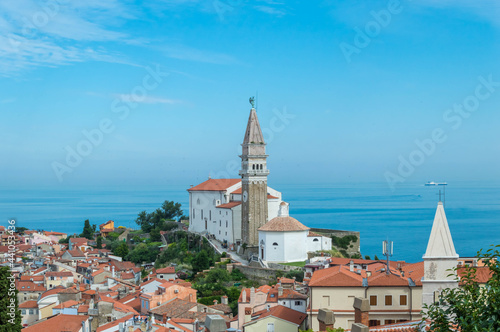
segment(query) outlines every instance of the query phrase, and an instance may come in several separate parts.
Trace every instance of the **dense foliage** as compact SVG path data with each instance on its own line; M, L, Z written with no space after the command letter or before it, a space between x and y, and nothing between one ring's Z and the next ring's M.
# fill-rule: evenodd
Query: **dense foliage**
M358 240L357 236L353 235L346 235L342 237L338 237L333 235L331 236L332 240L332 244L337 247L342 249L347 250L351 244L352 242L356 242Z
M15 286L8 266L2 266L0 269L0 294L2 295L0 298L0 331L21 331L21 313L18 308L18 303L17 296L18 292Z
M136 221L143 231L149 233L154 229L161 230L168 230L167 220L179 220L182 218L183 214L180 203L176 203L172 201L165 201L161 207L150 213L148 213L145 211L140 212Z
M438 332L459 331L500 331L500 244L489 249L483 254L482 250L478 252L478 258L483 260L484 265L491 271L489 279L484 286L478 282L478 268L471 266L464 267L460 274L460 287L456 288L443 290L439 297L438 302L429 306L425 306L424 314L424 318L430 320L430 330ZM458 273L458 269L456 267L453 272Z
M238 311L238 299L240 295L242 287L257 287L259 286L258 282L246 280L243 275L239 270L235 269L230 273L224 268L215 268L204 274L198 275L193 282L193 288L198 291L198 302L207 305L212 305L214 300L217 300L221 304L221 297L225 294L228 298L228 303L234 315L236 315ZM235 282L238 282L239 286L235 286Z
M128 255L129 250L128 246L126 242L120 242L113 251L113 253L117 256L124 258Z
M93 225L91 226L89 221L87 218L84 223L83 232L79 235L82 237L84 237L88 239L92 239L94 238L94 234L96 227L97 226Z

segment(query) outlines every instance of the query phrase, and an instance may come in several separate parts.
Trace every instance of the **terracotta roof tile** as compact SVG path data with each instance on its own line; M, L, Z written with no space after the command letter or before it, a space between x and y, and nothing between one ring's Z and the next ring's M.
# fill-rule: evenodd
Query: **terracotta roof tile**
M59 314L48 319L44 321L41 321L23 329L23 332L38 332L42 331L61 332L76 332L81 330L81 322L88 320L89 316L81 315L73 315Z
M262 231L283 232L286 231L305 231L310 229L294 218L287 216L289 217L275 217L257 230Z
M36 300L29 300L31 301L26 301L18 305L20 309L27 308L38 308L38 305Z
M216 206L216 208L227 209L232 209L234 207L241 205L241 201L233 201L228 203L227 203Z
M274 307L270 308L270 310L263 313L256 319L249 322L243 325L249 325L254 323L254 322L267 317L273 317L288 321L292 323L297 325L301 325L307 317L306 313L301 312L279 305Z
M175 267L171 266L162 268L156 270L156 274L171 274L175 273Z
M210 179L200 184L189 189L187 190L190 191L223 191L228 189L228 188L241 182L241 179L237 178L239 179Z

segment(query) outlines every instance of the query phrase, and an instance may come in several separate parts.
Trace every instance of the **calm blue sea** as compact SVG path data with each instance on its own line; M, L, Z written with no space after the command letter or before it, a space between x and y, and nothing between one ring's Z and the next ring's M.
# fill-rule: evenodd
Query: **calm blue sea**
M357 231L361 232L361 250L363 255L378 255L381 259L382 241L388 239L394 241L394 259L415 262L421 260L427 244L438 199L438 187L426 187L421 184L405 184L392 193L385 183L365 183L359 184L305 185L270 185L283 193L283 198L290 203L290 214L307 226ZM2 224L6 225L8 219L16 218L18 226L71 233L81 233L84 219L90 219L91 223L99 224L111 219L118 225L136 227L134 220L141 210L151 211L159 207L164 200L173 200L181 203L187 214L188 198L187 186L151 187L122 189L86 188L62 189L0 190L0 209ZM455 183L447 186L445 208L456 249L460 256L472 256L479 250L492 244L500 244L500 184L482 183Z

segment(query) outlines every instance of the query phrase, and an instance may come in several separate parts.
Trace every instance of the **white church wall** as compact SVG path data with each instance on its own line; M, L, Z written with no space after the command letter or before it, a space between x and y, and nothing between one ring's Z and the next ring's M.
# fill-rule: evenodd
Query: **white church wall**
M215 230L213 222L216 212L216 205L223 204L224 196L222 192L218 191L197 191L193 192L190 192L190 211L189 218L190 222L189 231L200 232L208 231L212 234Z
M307 237L307 251L310 252L314 252L324 250L331 250L332 246L332 239L328 237L323 236L319 236L317 237Z
M285 260L283 261L290 262L305 261L307 258L307 253L306 240L308 231L299 231L295 232L284 232L285 249L284 254L285 252Z
M232 241L230 242L235 243L236 241L240 241L242 240L242 236L241 234L242 230L241 223L242 212L241 211L242 206L241 204L232 208Z
M259 255L264 261L279 262L285 262L285 249L284 232L267 232L259 231ZM262 241L264 242L264 254L263 259L262 256Z

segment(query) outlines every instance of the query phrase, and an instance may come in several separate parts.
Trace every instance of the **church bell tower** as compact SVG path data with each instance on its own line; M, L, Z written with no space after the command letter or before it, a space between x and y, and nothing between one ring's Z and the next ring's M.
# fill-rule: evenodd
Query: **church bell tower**
M242 178L242 241L250 247L258 245L258 228L267 223L268 215L267 182L267 177L269 173L267 166L266 146L257 116L253 98L251 98L250 102L252 106L242 146L242 166L239 174Z

